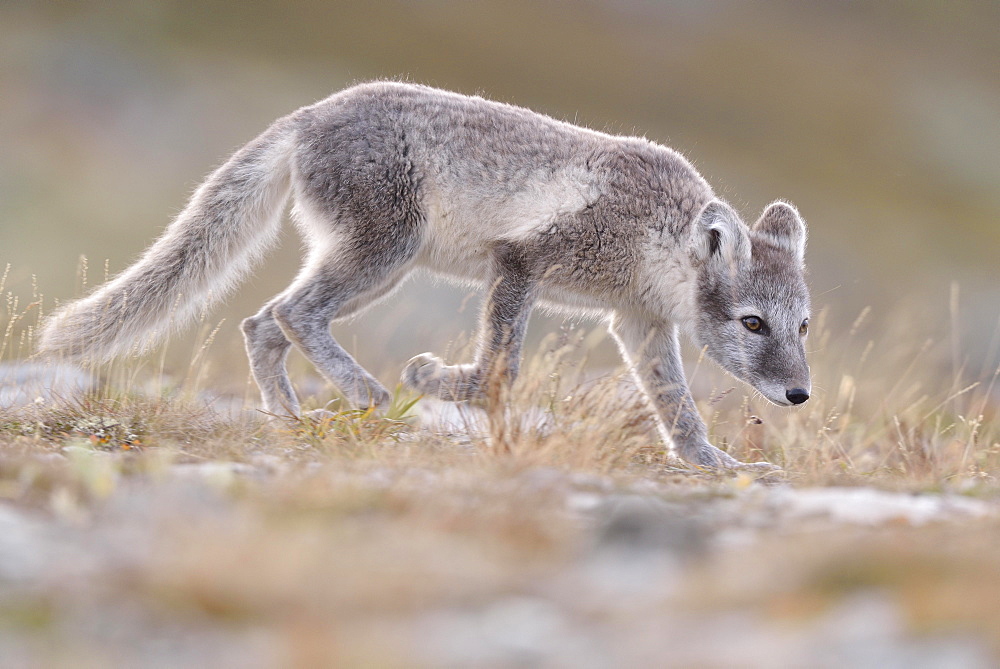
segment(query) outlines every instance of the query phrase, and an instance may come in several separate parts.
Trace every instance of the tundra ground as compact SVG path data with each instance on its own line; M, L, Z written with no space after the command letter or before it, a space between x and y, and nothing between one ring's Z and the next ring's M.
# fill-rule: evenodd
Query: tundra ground
M767 459L784 467L777 475L732 477L692 470L666 453L627 377L587 371L584 336L565 332L544 341L513 390L495 392L490 408L443 405L401 396L389 418L336 408L325 420L267 420L241 397L209 396L197 374L179 389L147 383L154 362L120 364L89 392L31 397L30 375L6 386L8 406L0 411L0 650L5 666L755 666L994 666L1000 658L1000 435L997 428L997 370L969 375L940 344L900 341L887 327L866 330L865 314L836 337L821 314L811 346L817 390L812 400L797 411L770 409L695 358L689 372L716 443L741 460ZM12 325L5 340L8 370L26 368L10 359L21 344Z

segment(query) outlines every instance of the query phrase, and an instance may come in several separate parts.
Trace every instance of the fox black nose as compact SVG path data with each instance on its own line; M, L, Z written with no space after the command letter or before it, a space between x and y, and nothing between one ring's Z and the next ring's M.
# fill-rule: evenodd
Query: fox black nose
M789 402L796 405L803 403L809 399L809 394L805 389L799 388L795 388L786 391L786 397Z

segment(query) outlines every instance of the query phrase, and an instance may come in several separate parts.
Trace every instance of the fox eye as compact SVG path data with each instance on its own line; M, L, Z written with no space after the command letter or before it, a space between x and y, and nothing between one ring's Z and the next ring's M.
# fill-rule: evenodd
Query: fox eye
M799 328L799 334L803 336L808 333L809 318L804 319Z
M741 321L748 330L759 333L763 330L764 326L763 320L755 316L748 316L741 319Z

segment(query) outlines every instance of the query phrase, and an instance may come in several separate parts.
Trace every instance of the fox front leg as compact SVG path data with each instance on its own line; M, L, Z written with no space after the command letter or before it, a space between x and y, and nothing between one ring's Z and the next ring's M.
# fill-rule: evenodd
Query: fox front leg
M402 383L425 394L436 396L447 401L458 401L482 399L490 382L494 380L510 383L516 378L519 370L521 350L537 284L529 259L522 249L513 244L506 243L498 246L493 253L494 278L484 308L474 362L460 365L447 365L438 357L427 352L410 359L402 374Z
M642 390L653 405L659 430L667 442L673 444L678 455L690 464L707 469L770 471L779 468L769 463L742 463L714 446L708 440L706 427L697 410L684 376L676 326L647 319L616 316L611 325L611 331Z

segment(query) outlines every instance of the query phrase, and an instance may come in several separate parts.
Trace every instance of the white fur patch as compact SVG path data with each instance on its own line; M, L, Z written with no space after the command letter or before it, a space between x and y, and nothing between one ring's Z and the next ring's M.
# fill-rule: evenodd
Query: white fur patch
M446 276L480 281L487 276L490 265L489 251L497 241L512 241L528 239L539 234L560 218L578 212L596 197L595 186L580 175L565 172L543 182L539 181L516 193L504 196L493 189L464 189L451 192L440 190L427 191L423 201L428 225L420 260L422 266Z

